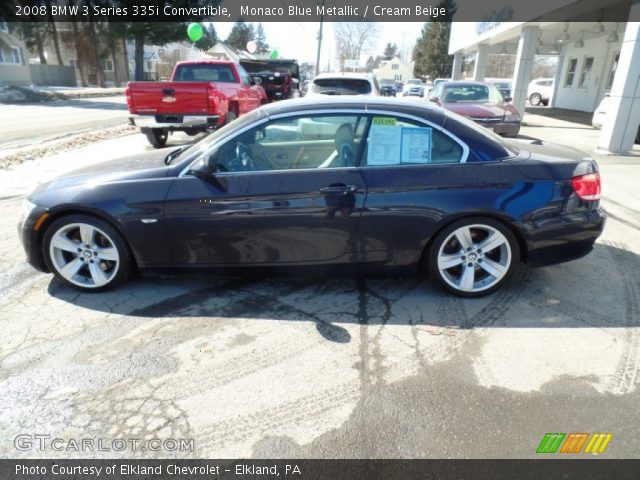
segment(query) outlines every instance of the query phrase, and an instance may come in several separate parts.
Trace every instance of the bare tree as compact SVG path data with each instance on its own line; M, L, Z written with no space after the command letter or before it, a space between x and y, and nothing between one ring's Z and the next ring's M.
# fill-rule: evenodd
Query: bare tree
M380 31L380 27L378 23L372 22L338 22L333 24L333 28L336 42L337 56L340 62L340 69L344 71L344 63L346 59L359 59L362 53L367 53L374 43Z

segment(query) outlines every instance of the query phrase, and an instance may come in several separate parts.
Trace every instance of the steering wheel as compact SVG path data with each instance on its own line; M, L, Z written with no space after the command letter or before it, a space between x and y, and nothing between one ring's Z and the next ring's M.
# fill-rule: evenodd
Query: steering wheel
M236 161L241 165L238 165L239 169L243 171L253 171L257 170L257 167L255 161L251 155L251 151L248 146L241 142L237 142L236 149Z

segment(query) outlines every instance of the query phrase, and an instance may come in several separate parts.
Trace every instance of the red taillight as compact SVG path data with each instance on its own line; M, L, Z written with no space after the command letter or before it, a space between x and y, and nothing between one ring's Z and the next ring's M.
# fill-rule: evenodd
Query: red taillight
M133 113L132 108L133 106L132 102L131 91L129 86L127 86L125 90L125 94L127 105L131 113Z
M582 175L574 177L571 180L572 187L578 196L583 200L592 201L600 199L601 191L600 173L592 173L590 174Z

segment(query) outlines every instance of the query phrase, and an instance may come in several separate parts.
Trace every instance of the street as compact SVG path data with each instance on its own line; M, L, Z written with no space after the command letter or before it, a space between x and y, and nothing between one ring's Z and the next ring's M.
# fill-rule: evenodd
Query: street
M142 134L136 133L0 170L2 216L0 220L0 315L0 455L5 457L170 458L532 458L546 432L613 432L605 458L634 458L640 448L640 234L640 197L636 194L640 155L598 157L603 180L603 206L610 217L593 253L583 259L546 268L521 270L512 286L482 299L461 299L442 292L425 276L402 278L275 278L264 280L193 278L137 278L114 292L81 294L26 265L16 229L23 199L37 184L77 168L152 149ZM76 128L120 123L127 112L120 97L59 106L60 116L51 117L52 106L5 107L0 132L0 147L26 141L36 125L38 134L59 135ZM190 452L118 452L16 451L14 436L24 433L64 438L194 438L196 448ZM528 114L520 136L560 141L591 153L598 135L590 127Z
M38 104L14 105L2 105L2 115L0 119L0 150L31 144L43 139L67 135L71 132L76 133L93 129L110 127L126 123L127 115L126 101L123 95L82 99L49 101Z

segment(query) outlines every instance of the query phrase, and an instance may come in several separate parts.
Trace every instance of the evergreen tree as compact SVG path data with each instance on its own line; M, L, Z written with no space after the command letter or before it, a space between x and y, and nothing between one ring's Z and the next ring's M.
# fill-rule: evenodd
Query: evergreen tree
M398 48L396 44L388 43L387 44L383 53L383 59L388 61L392 59L398 55Z
M448 54L448 48L452 17L456 10L455 4L453 0L443 0L437 5L446 9L447 15L444 16L434 21L425 23L422 30L421 35L417 42L413 52L413 59L415 63L414 74L416 77L427 76L434 78L451 76L453 57Z
M244 19L241 19L235 23L225 42L227 45L238 50L246 50L248 42L255 39L255 34L253 25L245 22Z
M255 41L257 45L256 53L260 54L264 54L269 53L270 49L268 44L266 41L266 35L263 28L262 23L259 23L255 30Z
M196 47L202 50L206 51L216 45L219 41L214 25L210 23L204 26L203 30L203 34L202 38L195 43Z

